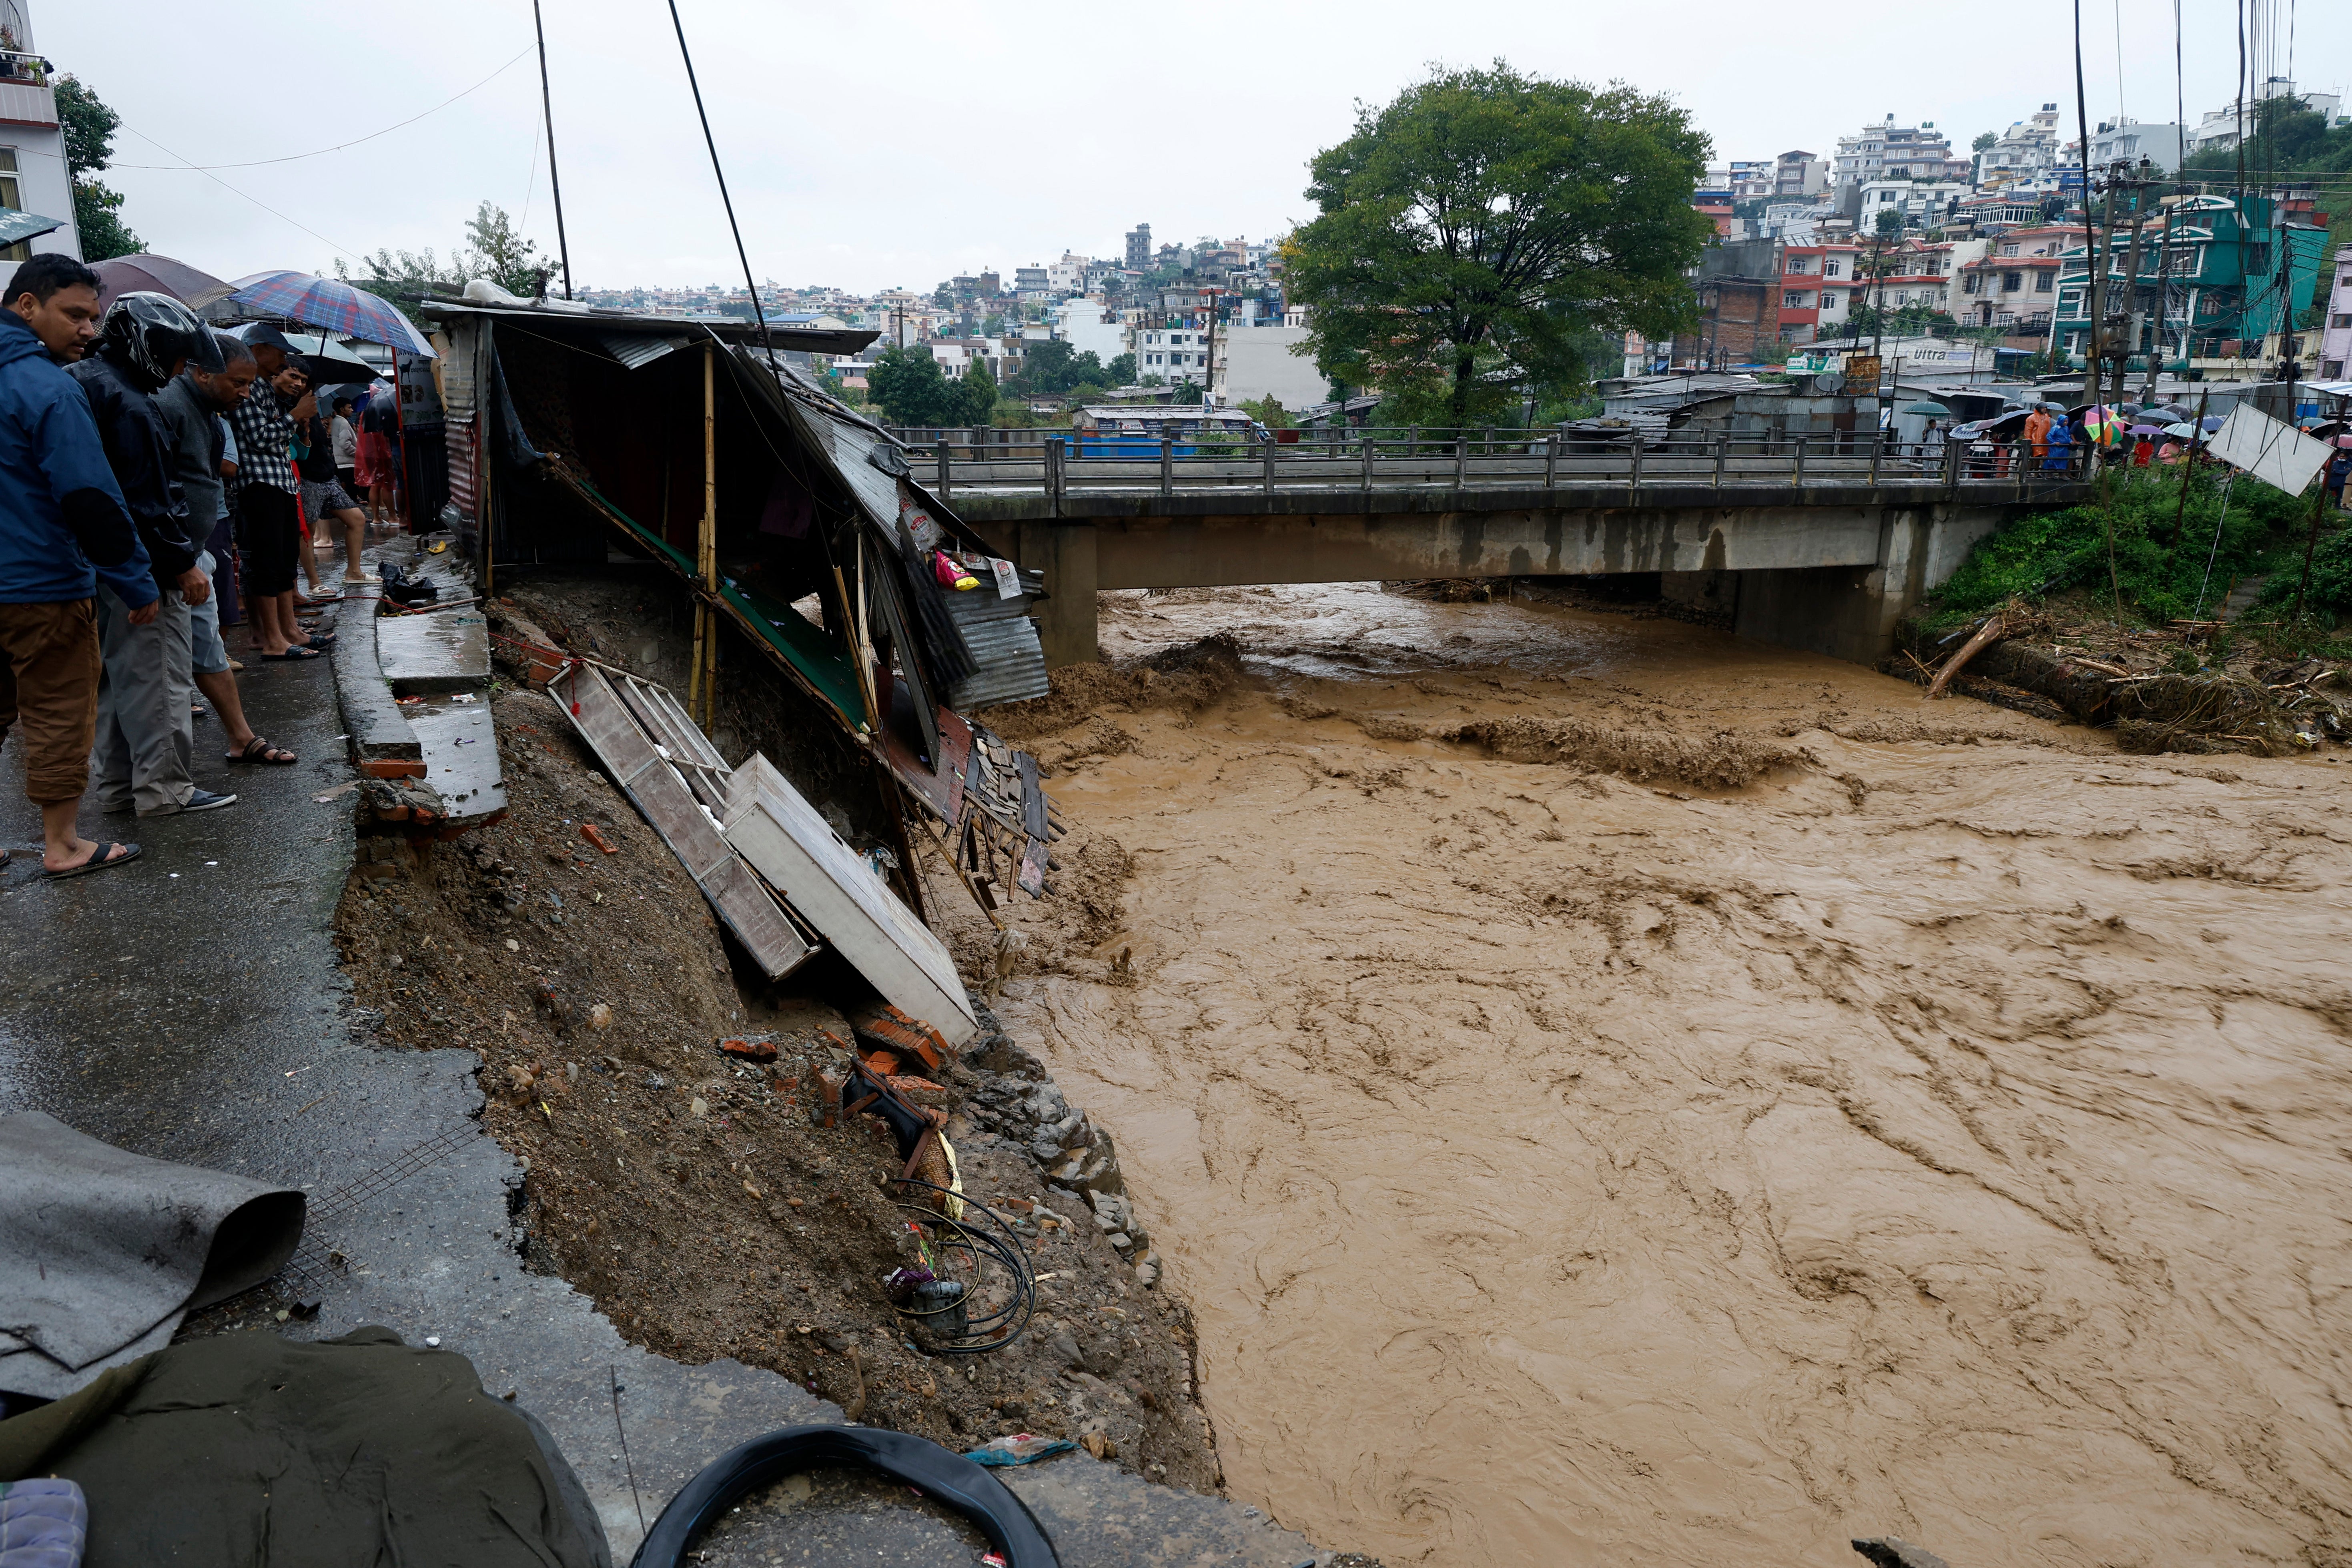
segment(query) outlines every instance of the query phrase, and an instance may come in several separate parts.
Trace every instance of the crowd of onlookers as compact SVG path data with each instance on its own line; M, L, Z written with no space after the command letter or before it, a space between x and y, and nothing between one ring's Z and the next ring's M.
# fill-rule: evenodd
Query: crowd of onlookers
M319 659L335 638L318 623L342 584L370 582L362 554L370 523L396 526L389 388L321 410L303 357L279 331L262 322L224 331L166 294L127 292L101 310L99 276L71 257L44 254L19 264L0 299L0 741L19 734L29 795L43 816L43 875L66 878L131 861L139 846L81 837L79 811L94 781L101 811L150 816L219 809L237 797L194 783L194 720L209 711L223 728L228 764L284 767L299 760L247 723L223 627L247 626L250 657L288 663Z

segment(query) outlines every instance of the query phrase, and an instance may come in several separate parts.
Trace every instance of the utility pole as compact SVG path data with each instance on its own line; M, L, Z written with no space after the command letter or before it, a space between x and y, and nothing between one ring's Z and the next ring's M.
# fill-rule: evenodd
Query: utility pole
M2157 291L2158 302L2155 328L2147 358L2142 401L2145 405L2155 398L2158 375L2166 352L2165 324L2168 305L2168 279L2174 207L2167 204L2164 212Z
M2116 346L2111 403L2122 402L2129 351L2139 342L2142 317L2138 310L2138 278L2144 224L2144 200L2149 183L2143 177L2127 181L2132 208L2132 234L2125 271L2126 337ZM2126 183L2121 176L2126 165L2117 164L2118 183Z
M2086 230L2087 257L2090 268L2085 300L2088 324L2084 394L2085 405L2096 405L2100 401L2105 331L2105 265L2100 256L2099 236L2102 229L2112 227L2113 184L2105 193L2104 211L2095 219L2092 210L2086 137L2084 151L2084 188L2083 201ZM2112 237L2108 248L2111 261Z
M542 26L541 19L539 0L533 0L534 23L542 87L542 104L550 163L551 181L559 235L559 248L564 283L564 299L572 299L572 281L569 260L551 114L551 100Z

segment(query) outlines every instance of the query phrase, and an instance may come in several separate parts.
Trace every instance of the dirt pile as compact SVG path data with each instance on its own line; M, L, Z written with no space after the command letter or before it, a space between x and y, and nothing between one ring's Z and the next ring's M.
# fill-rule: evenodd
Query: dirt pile
M1875 673L1695 629L1507 602L1442 606L1347 586L1119 607L1105 636L1127 653L1233 630L1249 678L1210 709L1120 714L1133 749L1076 759L1056 789L1074 830L1112 833L1136 864L1118 928L1070 963L1016 974L1002 1005L1007 1026L1118 1138L1140 1215L1197 1315L1203 1394L1233 1491L1311 1534L1349 1536L1390 1563L1846 1562L1850 1537L1901 1536L1956 1563L2352 1561L2352 1445L2336 1390L2352 1321L2348 994L2337 962L2352 924L2328 891L2352 879L2345 765L2312 758L2197 765L2117 753L2110 735L1920 693ZM1460 748L1428 732L1528 717L1620 730L1666 725L1806 749L1821 760L1705 798Z
M1189 1314L1174 1294L1150 1290L1114 1249L1089 1201L1042 1181L1034 1144L1061 1160L1068 1108L1035 1060L1001 1038L982 1042L978 1062L948 1065L943 1087L966 1192L1001 1212L1033 1256L1037 1314L1013 1345L978 1358L926 1354L880 1284L906 1262L908 1218L877 1179L898 1169L895 1149L868 1118L832 1131L810 1125L816 1074L851 1033L834 1001L856 986L820 957L779 992L755 983L746 1002L708 907L670 853L596 769L551 701L534 693L503 692L493 700L512 806L506 820L450 844L420 850L397 838L370 837L337 917L337 941L360 1003L381 1013L380 1037L393 1045L470 1047L480 1058L485 1127L527 1165L515 1209L526 1266L570 1279L633 1341L690 1363L726 1356L777 1370L873 1424L919 1433L955 1448L1018 1429L1086 1438L1136 1471L1205 1490L1218 1480L1211 1437L1192 1394ZM780 1053L772 1065L723 1057L715 1041L749 1031L772 1034ZM1105 850L1079 850L1074 881L1082 892ZM583 833L590 825L614 850L607 856Z

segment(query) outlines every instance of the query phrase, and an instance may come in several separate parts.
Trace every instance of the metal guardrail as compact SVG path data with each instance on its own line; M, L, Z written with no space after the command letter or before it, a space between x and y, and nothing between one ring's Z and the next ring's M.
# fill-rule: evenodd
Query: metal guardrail
M1339 440L1284 441L1215 435L1161 438L1055 430L899 431L917 476L945 501L961 495L1128 498L1187 494L1283 495L1621 487L1631 489L1748 487L1867 489L1885 485L2019 489L2068 484L2084 477L2088 447L2053 448L2065 456L2038 459L2023 445L1899 442L1882 433L1831 433L1777 437L1676 437L1643 440L1549 433L1358 430Z

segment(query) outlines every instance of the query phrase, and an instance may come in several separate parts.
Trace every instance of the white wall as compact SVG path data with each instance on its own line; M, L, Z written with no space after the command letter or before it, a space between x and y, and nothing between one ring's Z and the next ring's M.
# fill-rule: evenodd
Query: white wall
M1118 319L1118 312L1097 303L1080 299L1068 301L1060 310L1058 335L1071 343L1074 354L1093 352L1105 365L1128 351L1128 329Z
M1289 351L1307 338L1307 330L1300 327L1258 327L1220 331L1216 351L1222 371L1213 392L1221 406L1273 396L1289 412L1328 401L1328 383L1310 357L1296 356Z
M61 227L28 242L31 254L58 252L79 258L82 254L73 221L71 185L66 169L61 132L56 127L0 122L0 145L16 149L20 210L64 220ZM27 118L45 113L53 119L51 89L23 83L0 85L0 100L17 99L18 102L0 101L0 118L12 110Z

